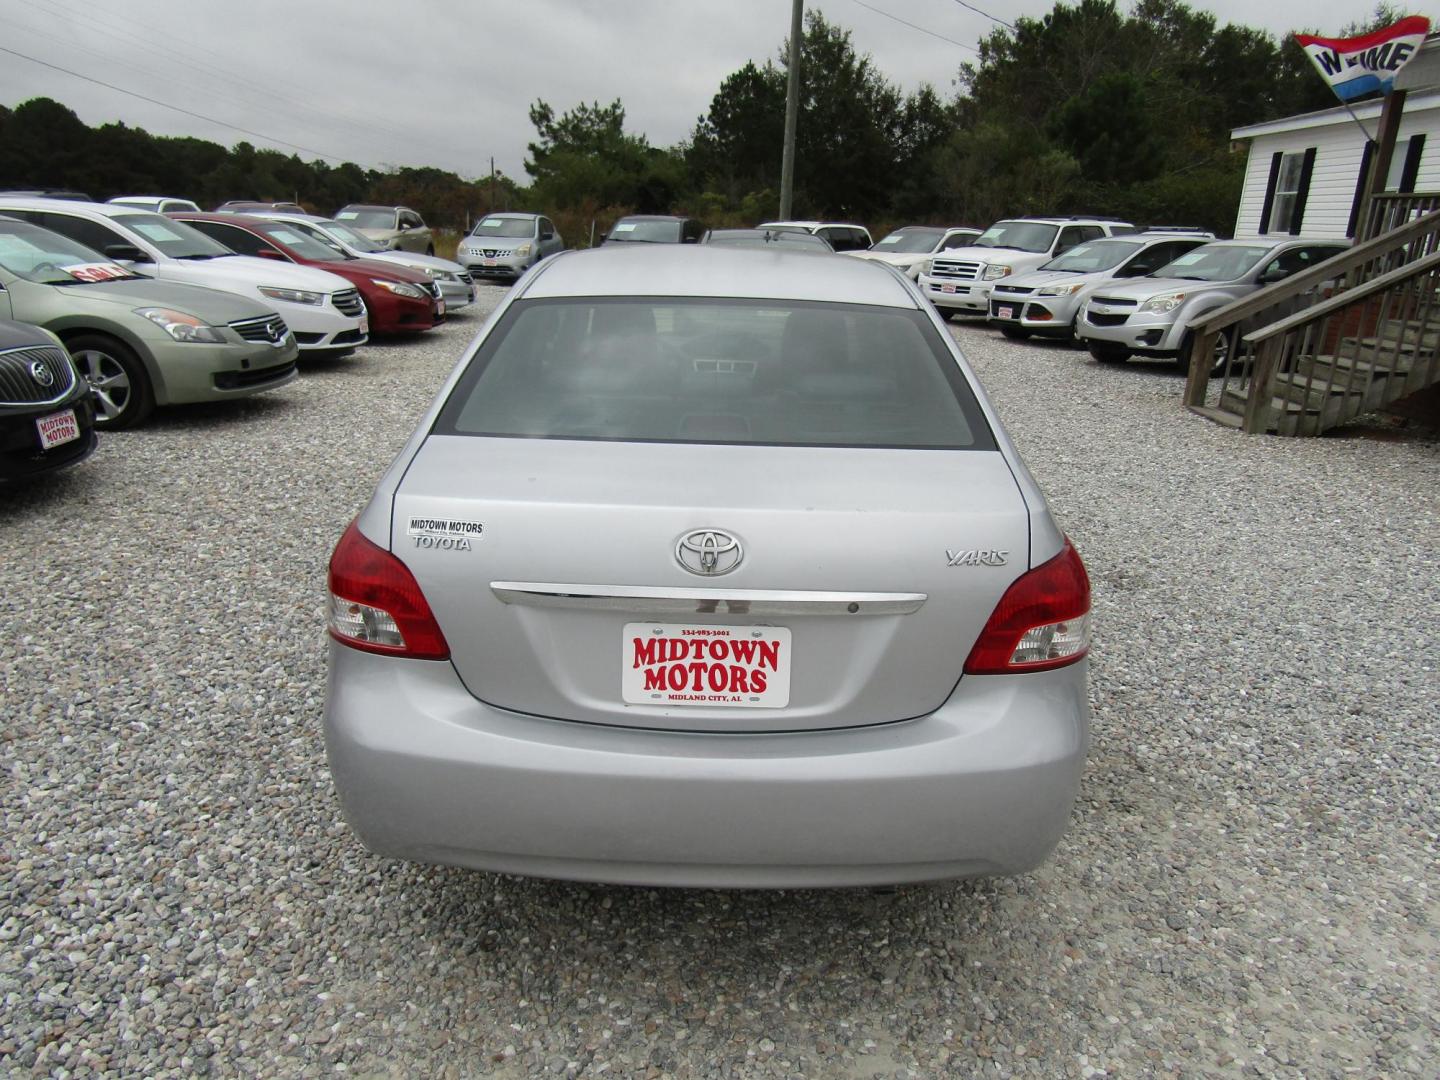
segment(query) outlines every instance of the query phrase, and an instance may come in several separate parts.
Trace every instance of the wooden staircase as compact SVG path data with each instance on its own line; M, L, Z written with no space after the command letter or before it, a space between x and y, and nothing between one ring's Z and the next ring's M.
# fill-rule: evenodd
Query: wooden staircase
M1422 213L1334 258L1221 309L1196 326L1185 403L1193 412L1247 433L1267 432L1287 436L1316 435L1440 382L1440 209ZM1281 318L1278 313L1295 307L1295 298L1317 293L1325 298ZM1229 356L1230 361L1212 372L1216 355Z

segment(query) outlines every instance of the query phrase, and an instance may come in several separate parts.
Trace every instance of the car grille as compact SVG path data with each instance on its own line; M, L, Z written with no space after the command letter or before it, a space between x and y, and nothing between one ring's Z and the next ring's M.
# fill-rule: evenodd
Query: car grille
M0 353L0 404L36 404L60 400L73 389L78 375L63 350L52 346L38 346L18 349Z
M241 371L232 371L216 373L213 378L216 388L222 390L232 390L253 387L286 378L297 369L297 364L293 361L287 364L261 369Z
M1091 298L1091 303L1099 304L1118 307L1133 307L1137 305L1138 301L1132 298L1116 297L1095 296Z
M332 295L332 301L337 310L348 316L359 317L364 313L364 305L356 289L340 290Z
M974 280L978 279L983 264L979 262L935 259L931 264L930 277L963 280Z
M331 340L331 344L337 346L362 343L365 339L365 337L358 328L337 333ZM315 335L317 341L323 335Z
M1123 325L1127 322L1129 317L1129 313L1103 313L1097 312L1092 309L1087 309L1087 321L1095 326L1108 327Z
M1033 293L1035 290L1030 287L1004 286L998 285L992 290L996 293L1005 293L1015 295L1025 295Z
M473 284L473 278L468 272L460 271L456 275L460 281L468 286L469 285Z
M289 330L287 325L277 313L271 316L236 321L228 324L246 341L278 344L284 340Z

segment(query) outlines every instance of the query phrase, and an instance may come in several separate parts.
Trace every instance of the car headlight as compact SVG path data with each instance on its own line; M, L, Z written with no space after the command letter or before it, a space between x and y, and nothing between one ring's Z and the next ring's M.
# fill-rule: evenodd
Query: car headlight
M372 279L372 283L385 289L397 295L417 299L424 299L429 297L429 293L418 286L403 282L385 280L381 279Z
M1073 283L1071 284L1046 286L1037 290L1036 296L1065 296L1072 295L1078 292L1084 287L1084 283Z
M454 274L442 268L422 267L423 271L433 280L442 281L450 281L457 280Z
M983 280L993 280L1007 276L1012 273L1012 266L1001 264L988 264L983 275Z
M172 309L160 307L135 308L135 313L147 318L161 327L176 341L222 344L225 340L218 330L195 316Z
M1183 301L1186 294L1181 292L1153 296L1140 305L1138 311L1143 312L1165 314L1175 310Z
M529 256L533 249L531 243L527 243L517 247L512 254L517 257L524 258Z
M281 287L259 287L258 291L263 295L271 299L289 303L319 306L323 304L325 299L325 293Z

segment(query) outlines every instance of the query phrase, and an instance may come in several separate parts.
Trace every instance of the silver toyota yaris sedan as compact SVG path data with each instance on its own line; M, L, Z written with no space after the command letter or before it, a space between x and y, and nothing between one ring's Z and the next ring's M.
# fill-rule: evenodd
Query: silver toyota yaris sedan
M548 260L523 280L487 322L332 557L329 574L330 671L325 731L331 769L349 822L372 851L404 858L546 877L653 885L737 887L856 886L1023 872L1044 859L1066 827L1087 752L1088 577L943 323L910 281L879 263L769 250L675 245L569 253Z

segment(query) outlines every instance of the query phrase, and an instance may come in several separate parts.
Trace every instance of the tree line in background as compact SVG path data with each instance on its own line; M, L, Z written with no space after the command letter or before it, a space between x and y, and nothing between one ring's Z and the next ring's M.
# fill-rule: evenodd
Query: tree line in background
M994 30L979 45L977 60L960 66L956 92L948 101L929 85L905 95L854 48L849 32L810 11L802 38L801 97L794 202L797 216L862 222L877 227L908 223L985 225L1007 214L1097 212L1133 220L1200 225L1227 234L1234 223L1245 159L1230 149L1229 133L1234 127L1334 105L1333 97L1293 39L1226 24L1177 0L1139 0L1125 13L1111 0L1080 0ZM180 194L208 207L230 199L295 200L326 214L351 201L411 205L435 225L458 228L491 209L527 209L550 214L571 246L586 244L592 221L602 229L622 213L687 213L716 225L748 225L776 214L787 72L783 43L777 60L747 64L724 80L687 140L672 148L652 147L643 135L627 133L622 102L582 104L559 115L542 100L529 110L537 137L527 148L528 188L504 176L473 181L434 167L370 171L350 162L335 166L241 143L229 149L201 139L160 137L117 122L90 129L67 107L43 97L0 111L0 188L40 186L74 188L102 199L118 194ZM1366 24L1345 27L1346 35L1389 24L1403 13L1382 4Z

